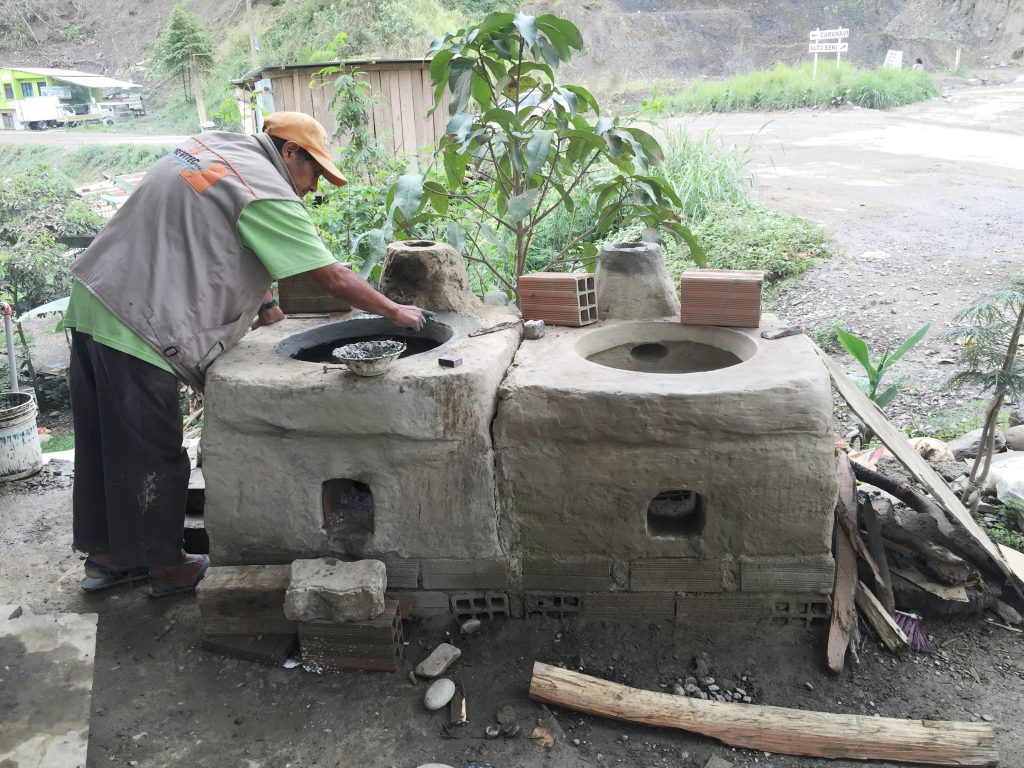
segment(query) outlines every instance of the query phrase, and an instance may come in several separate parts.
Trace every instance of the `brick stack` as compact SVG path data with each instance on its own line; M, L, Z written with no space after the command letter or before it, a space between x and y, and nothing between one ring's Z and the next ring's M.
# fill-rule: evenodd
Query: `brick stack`
M594 276L587 273L537 273L520 276L518 283L520 306L524 320L542 320L547 324L579 327L595 322L598 318L598 311Z
M208 650L268 664L282 664L298 644L297 625L284 615L284 601L290 578L290 565L260 565L255 566L227 566L210 568L202 582L196 587L197 599L202 621L202 647Z
M328 669L337 670L349 669L379 671L396 671L401 663L403 645L402 624L397 600L387 599L383 613L374 619L363 621L329 622L300 622L298 628L303 664L307 669L320 670Z
M683 272L681 280L681 320L682 324L727 326L754 328L760 325L761 297L764 274L759 271L689 269Z

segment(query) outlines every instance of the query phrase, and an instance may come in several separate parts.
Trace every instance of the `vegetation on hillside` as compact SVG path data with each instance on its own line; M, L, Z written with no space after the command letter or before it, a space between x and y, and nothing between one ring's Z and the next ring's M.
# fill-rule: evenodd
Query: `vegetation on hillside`
M40 165L44 165L74 186L100 181L107 175L119 175L146 170L170 148L165 146L134 144L103 144L85 145L72 148L49 144L0 144L0 165L6 173L15 176L31 173Z
M792 67L779 63L770 70L753 72L721 81L704 81L688 84L672 92L658 91L644 101L643 106L647 114L656 115L690 112L720 112L754 110L781 110L805 107L834 107L849 103L866 108L885 109L924 100L937 95L938 91L931 76L922 71L884 68L865 70L829 61L819 61L817 77L812 77L812 63L805 63Z

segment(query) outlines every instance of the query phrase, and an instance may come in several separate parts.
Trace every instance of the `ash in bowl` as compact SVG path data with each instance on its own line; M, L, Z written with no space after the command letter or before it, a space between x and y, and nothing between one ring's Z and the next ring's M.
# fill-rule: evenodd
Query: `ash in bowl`
M405 350L406 346L405 342L390 340L359 341L334 349L332 354L338 361L359 360L366 361L398 356Z

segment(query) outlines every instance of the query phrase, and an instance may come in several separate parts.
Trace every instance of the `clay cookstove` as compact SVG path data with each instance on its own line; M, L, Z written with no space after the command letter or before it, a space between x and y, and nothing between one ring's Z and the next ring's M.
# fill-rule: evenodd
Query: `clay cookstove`
M682 326L676 317L606 320L583 329L551 328L541 340L521 342L519 327L472 335L516 318L509 308L485 306L471 294L462 259L448 246L417 242L391 246L380 285L385 294L436 312L424 330L412 335L377 317L355 314L336 320L292 318L251 334L213 366L208 380L203 451L207 487L206 522L216 563L271 563L327 555L380 558L387 565L389 590L409 592L415 613L452 610L460 616L508 613L619 619L753 620L767 616L806 620L824 616L832 583L831 522L836 493L829 377L804 336L764 341L756 330ZM409 348L384 376L362 379L345 370L323 369L332 349L350 341L401 337ZM667 281L662 269L623 277L635 293L637 280ZM439 355L462 357L461 367L440 367ZM615 295L614 269L602 293Z

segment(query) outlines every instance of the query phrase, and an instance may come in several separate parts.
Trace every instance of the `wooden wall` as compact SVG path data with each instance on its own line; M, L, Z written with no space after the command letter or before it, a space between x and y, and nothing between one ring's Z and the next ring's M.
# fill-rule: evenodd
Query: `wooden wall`
M432 116L428 114L433 102L433 91L429 71L429 62L368 62L355 65L359 79L368 82L378 103L370 116L370 129L380 147L395 154L402 154L412 157L420 155L423 148L436 146L444 131L448 118L447 108L451 97L446 90L442 104ZM321 65L264 71L264 75L270 79L275 109L279 111L298 111L314 116L332 135L338 126L330 107L333 90L333 76L320 77Z

